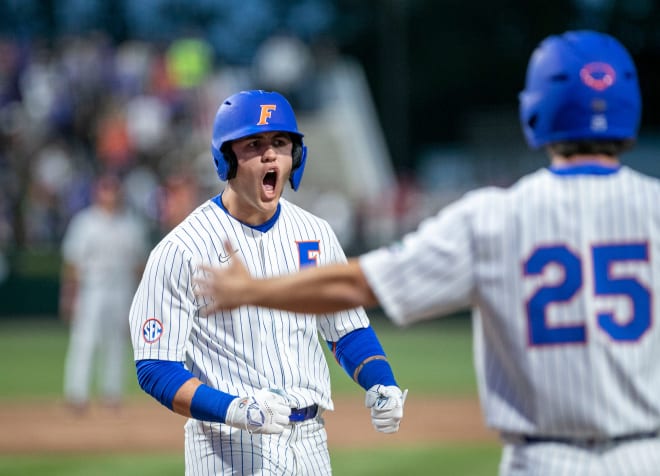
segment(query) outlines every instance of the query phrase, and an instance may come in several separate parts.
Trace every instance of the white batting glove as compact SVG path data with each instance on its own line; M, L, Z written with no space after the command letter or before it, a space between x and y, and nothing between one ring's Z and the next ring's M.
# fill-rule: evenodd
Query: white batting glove
M371 387L366 393L365 402L365 406L371 409L372 424L377 431L385 433L393 433L398 431L403 414L403 408L408 391L407 389L403 392L396 386L387 386L378 384Z
M236 398L230 403L225 420L226 424L246 430L251 433L270 434L275 434L282 433L284 429L289 423L289 417L291 410L285 398L281 394L269 389L261 389L251 396L241 397Z

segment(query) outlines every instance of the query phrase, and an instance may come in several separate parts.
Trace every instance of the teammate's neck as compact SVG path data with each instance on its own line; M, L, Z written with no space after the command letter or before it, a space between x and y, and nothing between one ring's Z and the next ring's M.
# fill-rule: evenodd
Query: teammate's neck
M607 166L609 167L616 166L620 164L619 158L603 154L585 154L583 155L575 155L570 157L566 157L558 155L551 156L551 163L552 167L563 167L579 165L586 165L590 164Z

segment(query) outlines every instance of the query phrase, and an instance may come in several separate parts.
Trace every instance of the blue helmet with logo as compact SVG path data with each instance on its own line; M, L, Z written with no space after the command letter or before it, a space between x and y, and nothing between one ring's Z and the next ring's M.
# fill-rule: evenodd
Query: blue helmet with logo
M289 102L279 93L260 90L250 90L236 93L223 101L216 114L214 122L211 145L211 149L219 179L224 181L233 178L236 172L237 163L229 144L232 141L258 133L275 131L288 132L291 136L293 143L293 164L290 182L293 189L297 190L301 181L306 160L307 149L303 142L303 134L299 131L293 110Z
M527 70L525 88L519 95L519 107L520 119L527 142L533 149L556 142L588 140L623 140L636 138L641 116L641 98L635 65L629 53L619 41L606 34L585 30L581 31L569 31L561 35L554 35L544 39L532 54Z

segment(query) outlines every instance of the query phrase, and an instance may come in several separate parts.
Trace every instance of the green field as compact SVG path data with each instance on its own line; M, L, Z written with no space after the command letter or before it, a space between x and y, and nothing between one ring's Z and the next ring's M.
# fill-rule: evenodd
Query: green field
M361 451L339 450L331 450L331 455L334 475L341 476L490 476L495 475L500 450L498 446L474 445L439 445L394 450L390 449ZM183 455L159 454L135 455L86 455L40 455L20 456L0 455L0 473L4 476L30 476L35 475L64 476L181 476L184 471Z
M385 318L373 317L373 324L391 361L400 385L417 394L462 396L474 396L476 391L472 360L469 321L465 318L438 320L402 329L393 327ZM0 387L0 400L42 400L46 398L61 399L62 371L67 340L67 326L53 319L0 319L0 373L3 383ZM399 449L349 450L331 449L334 474L362 476L416 475L483 476L496 474L500 449L498 444L443 444L409 447ZM9 476L46 475L81 475L108 476L156 475L163 476L183 474L183 455L133 453L125 455L104 454L92 455L22 455L0 454L0 474ZM336 363L330 362L334 395L353 395L362 399L362 390L354 384ZM128 396L143 397L135 380L131 355L126 354Z

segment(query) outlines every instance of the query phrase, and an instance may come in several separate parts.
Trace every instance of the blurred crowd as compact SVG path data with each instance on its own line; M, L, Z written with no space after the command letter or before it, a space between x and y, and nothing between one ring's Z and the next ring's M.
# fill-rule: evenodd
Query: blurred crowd
M0 259L11 251L36 249L57 252L67 225L75 214L90 203L92 185L98 174L110 172L122 176L126 204L148 223L153 244L207 197L217 194L222 188L210 158L209 143L218 100L248 86L280 90L291 100L297 111L309 112L319 105L312 70L332 58L332 51L309 52L290 38L273 36L263 43L252 68L216 64L210 44L198 37L182 37L167 43L132 41L113 43L101 32L81 37L63 37L55 43L19 42L9 39L0 40ZM403 177L392 190L384 190L374 204L352 204L332 190L317 197L309 188L292 197L329 220L336 228L346 249L358 252L365 243L373 246L403 233L416 224L424 210L416 183Z
M198 191L215 176L207 156L211 122L219 97L224 97L230 89L218 75L209 46L202 39L182 38L165 45L132 41L114 45L100 33L84 37L63 38L55 44L21 43L8 39L0 40L0 249L58 246L65 228L72 215L89 203L91 182L99 172L113 172L123 177L128 205L148 220L155 234L165 231L199 201Z
M211 46L197 36L180 38L166 44L133 40L113 45L102 33L62 39L55 44L23 43L0 39L0 252L38 248L57 251L67 225L75 213L90 203L92 182L99 174L110 172L122 177L127 205L149 223L153 243L203 201L223 188L216 175L209 152L212 123L220 99L247 85L276 89L285 93L298 111L310 111L317 106L314 81L306 71L312 70L310 53L289 38L273 37L264 42L251 69L215 64ZM397 195L410 187L402 186L400 190L382 191L395 202L379 197L378 206L370 208L347 221L344 245L348 248L367 239L356 232L358 219L368 235L389 236L383 224L395 222L409 211L396 213L407 202ZM346 199L334 193L331 206L327 202L327 194L307 206L324 209L320 214L334 223L333 210ZM309 190L294 198L301 201L311 194Z

